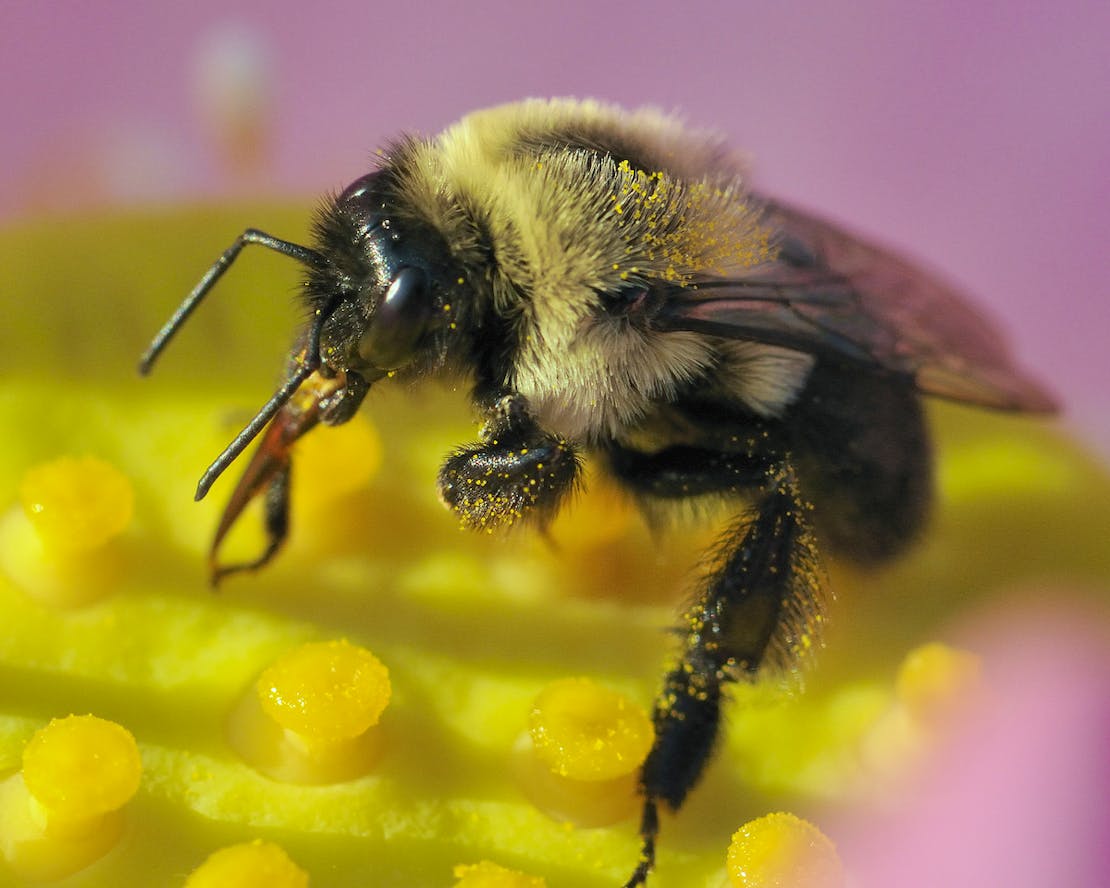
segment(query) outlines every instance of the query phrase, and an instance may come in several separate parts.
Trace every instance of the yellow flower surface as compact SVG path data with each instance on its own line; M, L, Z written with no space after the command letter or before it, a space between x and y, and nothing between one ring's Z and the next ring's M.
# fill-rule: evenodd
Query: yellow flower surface
M698 553L720 526L698 525L659 536L607 487L582 494L546 537L518 530L506 538L464 533L437 500L433 480L441 457L477 435L460 384L409 389L385 379L370 394L356 425L315 429L295 451L292 534L283 552L261 572L230 576L214 594L205 576L209 543L240 466L233 466L200 504L192 501L197 478L271 392L302 311L289 303L299 271L285 258L247 249L147 379L138 379L134 365L150 337L221 250L248 224L301 239L309 212L268 207L238 207L118 218L45 221L0 232L4 322L0 334L0 779L22 787L25 751L50 720L91 713L133 735L143 764L137 792L121 809L120 844L103 851L66 885L185 885L234 884L201 877L221 847L264 849L282 849L295 866L284 885L373 886L531 885L612 888L628 876L641 853L635 799L596 816L577 805L542 804L516 764L538 695L558 681L579 675L614 693L576 698L586 707L613 705L614 731L597 711L590 743L614 735L630 747L572 753L587 769L642 754L641 728L628 712L649 712L675 639L670 632L698 576ZM908 653L945 635L962 613L1005 612L1010 590L1048 578L1084 586L1101 603L1110 584L1110 486L1101 470L1046 422L937 405L940 492L934 525L914 553L890 568L865 574L832 563L828 642L806 679L735 686L718 754L677 818L664 812L653 888L726 885L730 837L745 823L773 811L792 810L834 837L824 818L898 767L898 753L871 774L868 753L893 711L932 714L972 679L968 659L934 648L899 672ZM229 562L257 555L264 540L258 511L248 510L221 553ZM269 670L305 646L328 655L277 683ZM249 726L263 709L291 700L302 725ZM371 734L374 752L321 758L319 747ZM0 824L23 804L26 792L0 792ZM100 555L49 542L104 538ZM29 517L49 492L50 528ZM280 758L299 741L304 761ZM0 884L13 884L5 861L0 859ZM60 482L41 473L65 465Z

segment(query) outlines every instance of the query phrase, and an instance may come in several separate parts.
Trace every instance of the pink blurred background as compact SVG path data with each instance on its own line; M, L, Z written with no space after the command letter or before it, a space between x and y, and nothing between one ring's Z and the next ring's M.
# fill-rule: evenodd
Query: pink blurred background
M930 3L918 7L868 0L852 3L602 3L591 0L531 4L502 0L462 3L203 1L167 5L118 0L109 5L73 2L5 3L1 44L4 135L0 142L0 221L31 213L83 211L93 205L216 200L224 196L308 196L341 186L365 170L371 150L400 130L433 133L470 109L530 95L589 95L629 105L650 104L681 111L692 123L717 128L752 155L760 187L851 223L941 268L1003 320L1026 363L1052 382L1068 404L1069 421L1105 454L1110 454L1110 397L1106 390L1107 236L1110 232L1110 3Z
M373 149L401 130L433 133L469 110L530 95L588 95L632 106L648 103L680 111L694 124L716 128L752 155L759 187L851 224L921 258L968 289L1003 322L1026 364L1054 386L1067 405L1067 422L1105 455L1110 455L1110 360L1106 356L1110 190L1110 2L971 3L948 0L915 6L870 0L809 4L729 2L609 4L592 0L529 4L507 0L463 3L191 0L186 4L5 1L0 26L0 225L47 213L82 214L107 205L132 206L266 196L307 201L362 174ZM1105 639L1079 644L1074 633L1042 697L1090 714L1081 675L1095 679L1105 667ZM1105 797L1079 775L1064 785L1090 805ZM1063 807L1055 796L1040 804L1004 799L1017 815ZM1099 752L1048 749L1047 759L1098 760ZM1036 632L1031 623L1008 635L1013 650L1025 656L1020 638ZM901 839L920 842L925 825L909 823ZM1009 871L1025 866L1032 886L1043 876L1019 857ZM1002 827L1000 837L1025 836L1024 826ZM1105 738L1105 723L1075 736ZM212 256L225 246L225 235L213 232Z

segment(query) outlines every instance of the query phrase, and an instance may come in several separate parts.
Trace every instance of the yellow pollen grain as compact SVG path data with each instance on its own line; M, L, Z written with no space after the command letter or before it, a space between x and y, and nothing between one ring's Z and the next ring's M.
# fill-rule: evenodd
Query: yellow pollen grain
M269 888L307 888L309 881L308 874L294 863L282 848L274 843L256 840L219 849L209 856L186 880L184 888L236 888L240 886L263 885Z
M112 465L93 456L73 457L66 456L36 466L26 471L20 486L20 498L25 512L45 547L72 552L87 552L100 548L123 531L130 522L133 512L133 491L130 481Z
M600 686L588 678L567 678L550 683L536 697L530 717L529 731L536 753L554 773L573 779L593 781L610 780L631 773L643 763L654 739L653 725L647 714L623 695Z
M789 813L772 813L747 823L734 834L728 849L726 867L732 888L844 888L845 872L833 843L814 825Z
M390 699L391 687L388 670L371 652L344 640L305 644L280 658L261 674L256 687L261 707L276 723L302 737L320 741L338 741L356 738L377 724Z
M23 752L23 780L29 792L49 811L67 820L93 818L119 809L131 799L138 790L142 767L135 739L127 729L116 723L90 715L72 715L65 718L54 719L32 737Z

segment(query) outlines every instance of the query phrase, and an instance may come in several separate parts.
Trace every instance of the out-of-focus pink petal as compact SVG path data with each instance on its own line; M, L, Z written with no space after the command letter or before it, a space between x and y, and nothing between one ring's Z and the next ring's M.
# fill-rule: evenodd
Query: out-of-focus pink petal
M980 703L928 759L914 785L891 812L862 814L839 835L841 852L859 888L1084 888L1110 884L1110 697L1107 691L1110 662L1106 616L1046 607L998 605L987 619L977 621L964 636L966 646L983 654L987 689ZM1063 597L1059 589L1038 589L1040 602L1059 602Z

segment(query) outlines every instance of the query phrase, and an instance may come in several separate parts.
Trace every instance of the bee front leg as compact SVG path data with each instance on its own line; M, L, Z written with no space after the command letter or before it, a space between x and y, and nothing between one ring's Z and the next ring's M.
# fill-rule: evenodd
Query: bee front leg
M287 462L282 468L278 469L266 483L263 504L263 520L267 543L263 552L251 561L220 566L216 558L219 546L230 527L226 518L222 523L211 549L209 563L211 587L216 588L223 579L232 574L259 569L269 563L283 546L289 532L290 488L290 466Z
M295 402L282 408L263 433L262 440L235 489L222 515L209 552L210 583L214 587L231 574L256 570L268 564L284 545L290 531L290 483L292 467L292 449L295 442L322 421L326 425L339 425L352 419L370 387L362 377L349 372L341 384L319 379L316 393L304 404ZM218 554L223 541L248 504L260 495L264 500L264 522L267 544L263 552L253 560L227 565L219 563Z
M704 589L684 615L679 630L683 643L679 661L667 674L653 711L656 738L640 773L640 787L644 800L641 828L642 845L641 860L625 888L643 885L653 866L658 826L658 803L676 811L703 774L719 735L724 685L741 677L751 677L767 662L785 662L798 650L809 646L816 617L821 575L807 517L808 507L799 497L792 469L784 460L765 469L755 515L741 523L722 546L721 563L707 580ZM738 463L724 471L719 463L711 473L721 480L743 476ZM684 482L698 487L698 473L691 468ZM701 479L703 488L710 487L709 479Z
M479 443L458 449L446 459L438 474L438 489L442 501L458 515L466 527L488 531L511 526L523 519L537 520L542 524L554 516L566 496L573 488L581 467L579 456L570 442L541 428L530 414L523 396L509 393L491 400Z

